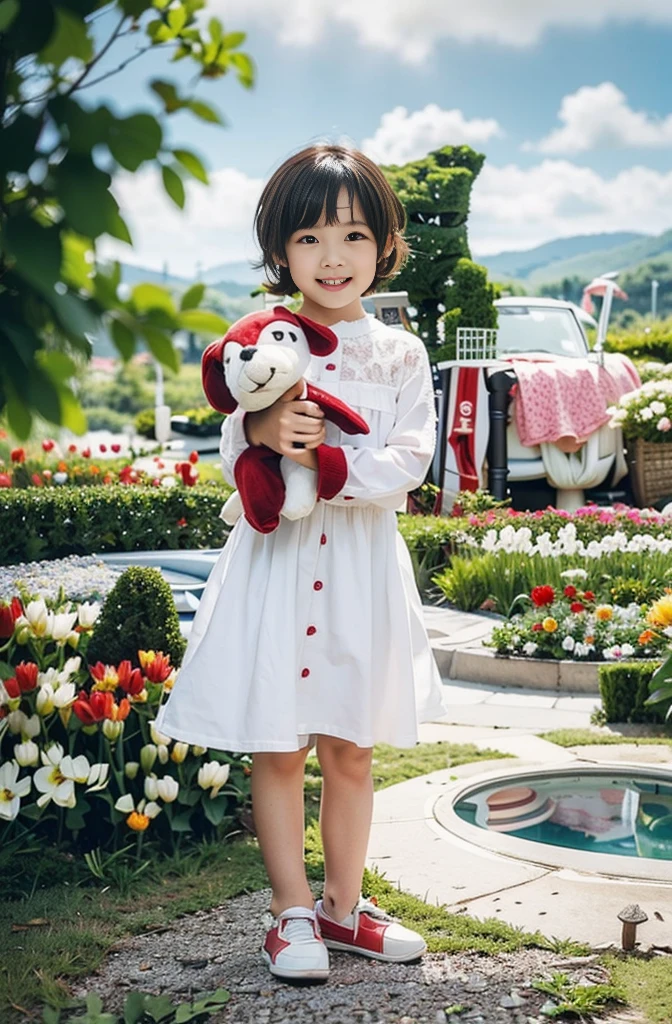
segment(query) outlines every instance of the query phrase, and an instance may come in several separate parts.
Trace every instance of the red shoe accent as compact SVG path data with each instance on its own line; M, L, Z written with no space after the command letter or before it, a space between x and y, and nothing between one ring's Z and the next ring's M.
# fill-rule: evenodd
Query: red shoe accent
M273 963L275 963L278 954L291 944L279 936L279 927L276 926L268 931L264 943L264 948L269 954Z
M342 926L321 914L318 909L317 914L323 939L342 943L375 953L383 954L383 944L385 932L391 922L385 922L376 920L363 910L359 915L359 926L356 935L354 929Z

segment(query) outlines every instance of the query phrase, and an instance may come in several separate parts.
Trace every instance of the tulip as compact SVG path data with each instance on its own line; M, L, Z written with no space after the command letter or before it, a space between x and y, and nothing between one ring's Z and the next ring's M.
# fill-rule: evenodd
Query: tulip
M140 767L140 763L135 761L129 761L125 763L124 772L127 778L131 780L135 779L138 773Z
M97 602L83 602L78 606L77 611L78 622L80 627L87 630L92 628L100 615L101 608L101 604Z
M189 745L184 742L175 742L173 749L170 756L173 761L178 764L182 763L185 759L189 751Z
M21 463L25 462L26 454L24 448L16 448L11 451L10 456L12 462L17 463Z
M22 693L26 693L32 691L35 687L37 683L38 673L38 666L34 662L20 662L15 669L15 677Z
M123 729L123 721L113 721L109 719L105 719L102 726L102 730L107 739L113 742L118 739Z
M27 767L35 765L39 763L39 747L34 741L29 740L25 742L14 746L14 758L20 766Z
M42 598L32 601L26 606L24 615L34 635L40 637L47 635L49 619L49 615L54 613L49 613L45 602Z
M47 453L53 450L55 446L55 441L51 439L46 439L42 441L42 449Z
M211 799L213 799L218 795L219 791L229 778L230 766L213 760L201 766L198 772L197 780L200 787L204 789L211 789Z
M179 784L173 777L166 775L157 782L158 796L166 803L171 803L175 801L179 792Z
M77 620L77 612L56 614L49 612L48 617L47 634L58 643L64 643L69 637Z
M117 453L121 452L121 445L118 443L113 443L112 445L111 443L111 448L112 452Z
M209 748L197 745L192 745L192 753L196 756L201 756L207 752L208 749Z
M40 752L44 766L36 771L33 776L34 785L43 795L38 798L37 805L43 807L52 800L59 806L71 808L76 806L74 782L87 783L91 769L88 760L83 754L74 758L69 755L64 755L63 747L58 743L53 743L47 751Z
M158 781L155 775L152 774L145 777L144 784L144 795L149 800L156 800L159 794L158 785Z
M5 640L13 635L16 621L23 616L24 612L22 604L18 597L13 597L10 603L0 600L0 640Z
M169 752L168 748L165 744L161 743L157 747L157 753L159 762L163 765L165 765L169 759Z
M55 484L61 485L67 482L68 478L68 472L60 471L55 473L53 479Z
M19 765L11 760L0 765L0 819L11 821L17 817L20 809L20 800L31 792L31 777L27 776L18 781Z
M45 717L53 712L54 708L54 690L50 684L46 684L38 689L36 700L36 709L41 716Z
M145 744L140 751L140 763L145 774L149 774L151 772L157 756L157 747L153 744Z
M151 720L149 723L150 733L153 742L158 745L160 744L167 745L171 742L171 738L163 735L157 729L155 725L155 720Z
M165 655L161 652L139 650L138 654L141 666L147 680L156 683L162 683L170 676L172 669L169 656Z

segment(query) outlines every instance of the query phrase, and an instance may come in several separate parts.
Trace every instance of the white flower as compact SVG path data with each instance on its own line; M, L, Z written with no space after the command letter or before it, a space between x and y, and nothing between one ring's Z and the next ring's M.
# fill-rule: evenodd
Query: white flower
M561 578L570 579L586 579L588 575L587 571L585 569L578 568L574 569L570 569L566 570L560 574Z
M635 651L634 647L628 643L621 644L621 652L624 657L629 657L633 655Z
M5 761L0 767L0 818L10 821L16 818L20 809L20 798L28 795L31 788L31 777L27 776L18 781L19 767L16 761Z
M538 645L531 641L527 641L524 645L522 649L523 653L527 656L531 656L538 650Z
M16 744L14 748L14 757L20 766L25 767L35 765L39 763L39 746L32 740L28 740L20 744Z
M655 400L650 403L650 408L654 415L662 416L666 411L666 407L665 403L658 400Z
M157 781L158 797L166 803L171 803L177 798L179 791L179 784L173 777L166 775L161 779Z
M155 726L155 720L150 720L149 725L152 742L157 745L167 745L171 742L171 738L160 733Z
M663 416L657 423L657 429L662 432L666 432L672 429L672 421L668 416Z
M20 617L21 619L25 618L28 622L35 636L44 636L47 631L48 617L49 613L45 602L42 598L29 603L25 609L25 616Z
M77 620L77 612L56 614L51 612L48 614L47 635L51 637L57 642L66 640L71 632Z
M86 629L91 629L99 617L102 605L100 603L94 602L84 602L77 607L77 615L80 626Z
M217 796L220 789L228 780L230 767L228 764L221 764L216 761L210 761L203 765L199 770L197 779L199 786L204 789L212 788L211 799L213 799Z
M570 652L574 650L575 644L575 639L569 635L565 636L562 642L562 646L563 650Z
M47 751L41 751L42 761L45 766L37 770L33 776L35 787L43 794L37 801L38 806L43 807L53 799L57 805L71 808L76 806L74 782L87 783L91 767L84 754L73 758L69 755L64 755L64 749L60 743L53 743Z
M640 410L638 416L640 420L645 421L649 421L653 418L654 414L651 408L648 406Z

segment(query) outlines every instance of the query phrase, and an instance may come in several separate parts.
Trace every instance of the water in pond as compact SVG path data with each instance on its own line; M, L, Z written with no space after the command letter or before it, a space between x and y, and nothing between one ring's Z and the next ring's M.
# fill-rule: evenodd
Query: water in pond
M573 774L568 772L515 780L504 780L471 793L454 805L454 810L465 821L488 830L508 833L518 838L585 851L672 860L672 772L661 772L659 777L631 774Z

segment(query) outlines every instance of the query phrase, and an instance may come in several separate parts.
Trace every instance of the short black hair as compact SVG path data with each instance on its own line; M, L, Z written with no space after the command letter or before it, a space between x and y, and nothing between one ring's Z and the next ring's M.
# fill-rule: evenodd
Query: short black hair
M357 195L367 223L377 241L378 257L375 276L364 295L375 292L379 283L393 277L405 263L409 253L409 247L402 235L406 225L406 214L403 206L379 167L359 150L339 144L319 143L303 149L286 160L273 174L263 190L254 217L254 227L263 257L253 265L254 269L264 269L268 278L267 289L273 295L293 295L299 290L292 279L289 268L277 263L278 259L287 259L285 244L294 232L312 227L318 222L324 209L327 225L338 222L337 201L342 186L346 187L351 209ZM390 237L394 243L387 258L384 253Z

